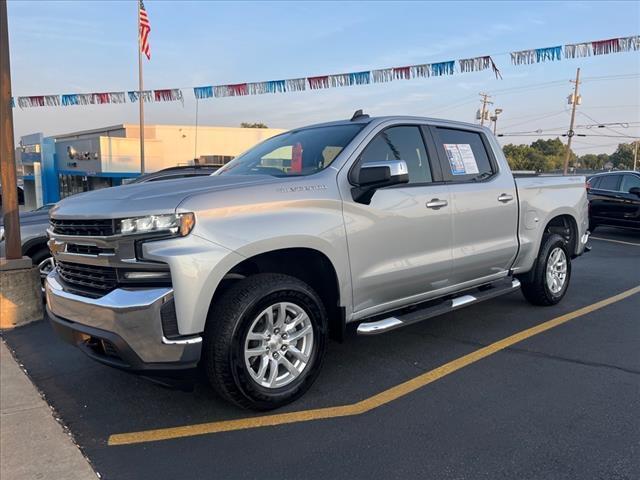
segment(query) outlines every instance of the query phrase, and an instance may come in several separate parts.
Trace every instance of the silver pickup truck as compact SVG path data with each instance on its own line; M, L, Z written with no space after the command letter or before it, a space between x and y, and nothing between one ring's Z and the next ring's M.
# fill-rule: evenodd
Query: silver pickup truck
M583 253L589 234L585 177L535 177L514 179L498 143L489 130L472 124L414 117L370 118L357 111L352 119L295 129L262 142L209 177L125 186L85 193L59 203L51 210L50 247L58 266L46 279L47 310L53 326L61 336L101 363L150 376L171 376L202 366L211 384L225 398L241 406L256 409L273 409L294 400L307 390L320 372L329 337L344 338L346 331L366 335L382 333L521 288L525 298L535 305L553 305L564 297L571 277L571 260Z

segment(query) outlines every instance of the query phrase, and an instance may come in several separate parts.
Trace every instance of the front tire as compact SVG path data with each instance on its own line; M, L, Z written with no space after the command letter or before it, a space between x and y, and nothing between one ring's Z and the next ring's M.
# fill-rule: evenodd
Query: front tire
M203 357L206 374L213 388L224 398L242 407L259 410L270 410L294 401L307 391L318 376L327 349L327 316L323 303L315 292L305 283L291 276L279 274L258 274L242 280L231 287L215 302L210 312L205 331L203 349Z
M543 237L542 244L532 272L526 278L521 278L522 292L525 298L531 303L535 305L548 306L557 304L565 295L568 287L571 275L571 259L565 239L555 233Z

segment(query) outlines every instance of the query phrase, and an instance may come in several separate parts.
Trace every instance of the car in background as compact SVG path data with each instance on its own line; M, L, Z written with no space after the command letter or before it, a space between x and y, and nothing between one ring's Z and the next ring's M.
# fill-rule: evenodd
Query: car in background
M18 202L19 206L20 206L24 205L25 199L24 189L23 186L19 185L17 187L17 192ZM0 184L0 208L2 204L2 187Z
M617 171L597 174L589 178L587 182L587 191L589 202L589 212L590 232L599 226L609 226L640 230L640 173L632 171Z
M207 165L192 165L190 166L181 166L171 167L151 173L142 175L126 183L129 184L134 184L158 181L163 180L169 180L210 175L219 169L219 166Z
M38 265L42 281L54 266L47 244L48 237L46 232L49 222L49 210L56 204L47 204L34 210L25 212L20 212L19 216L22 247L22 254L31 258L34 265ZM4 216L0 220L0 257L5 257L5 244L4 239L5 235L4 226Z

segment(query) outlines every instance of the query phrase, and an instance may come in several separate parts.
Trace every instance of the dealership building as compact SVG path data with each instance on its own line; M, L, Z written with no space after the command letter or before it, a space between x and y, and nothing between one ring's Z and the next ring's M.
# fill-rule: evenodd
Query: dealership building
M125 179L140 176L140 162L139 125L122 124L108 127L46 137L41 132L20 137L16 158L23 175L26 209L35 208L47 203L53 203L67 196L80 192L120 185ZM153 172L167 167L198 164L223 165L242 152L265 139L284 131L275 129L169 125L146 125L144 129L145 145L145 172Z

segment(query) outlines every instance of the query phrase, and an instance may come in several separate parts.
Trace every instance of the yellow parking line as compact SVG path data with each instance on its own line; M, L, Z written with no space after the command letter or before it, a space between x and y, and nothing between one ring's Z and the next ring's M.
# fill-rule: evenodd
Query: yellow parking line
M134 444L231 431L287 424L362 414L400 398L441 378L515 344L572 320L622 300L640 292L640 285L621 293L553 319L505 338L384 391L353 404L241 419L206 423L111 435L108 440L109 446Z
M636 246L640 246L640 243L627 242L625 241L610 239L598 237L591 236L590 239L598 240L603 241L628 245Z

